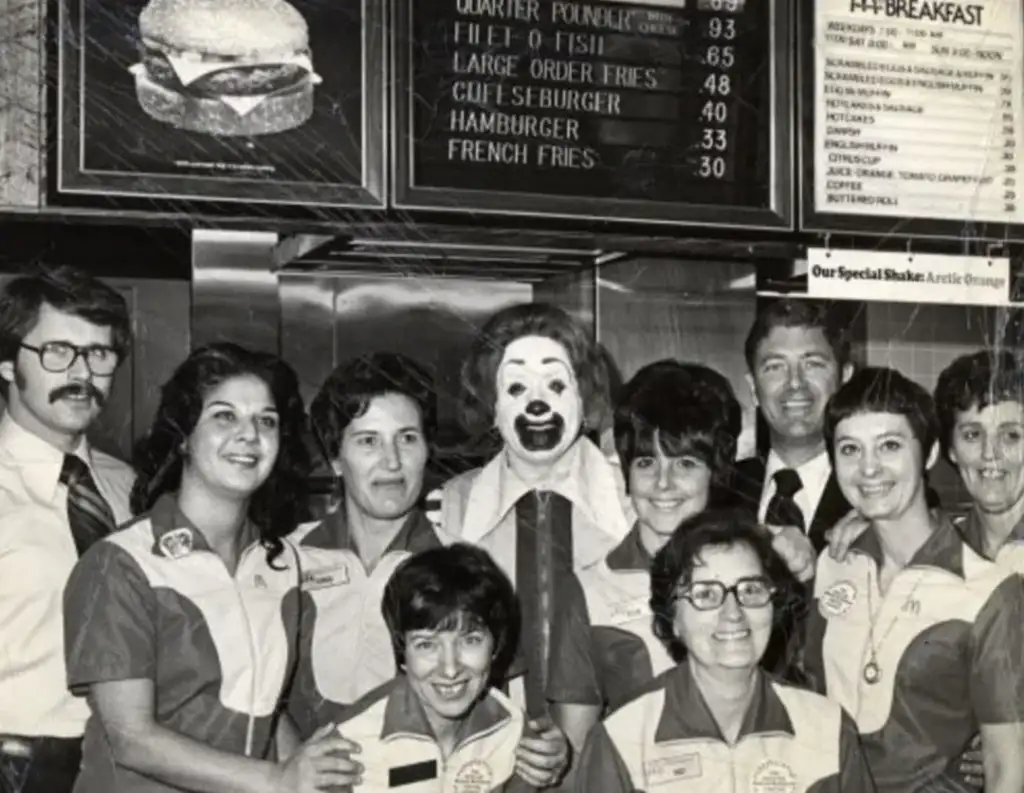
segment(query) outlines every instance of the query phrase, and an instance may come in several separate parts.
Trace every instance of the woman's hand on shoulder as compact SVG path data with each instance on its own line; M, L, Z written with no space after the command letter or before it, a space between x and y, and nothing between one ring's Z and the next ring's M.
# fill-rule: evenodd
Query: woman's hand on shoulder
M570 751L569 742L560 728L548 717L531 720L516 749L516 758L515 769L518 776L533 787L540 788L550 787L558 783L564 775L570 765Z
M855 510L851 510L830 530L825 535L828 542L828 553L835 561L844 562L849 549L855 540L870 528L870 522Z
M362 765L350 757L361 750L359 745L341 736L334 724L328 724L319 728L289 756L276 765L272 788L277 793L322 793L326 791L348 790L361 783Z

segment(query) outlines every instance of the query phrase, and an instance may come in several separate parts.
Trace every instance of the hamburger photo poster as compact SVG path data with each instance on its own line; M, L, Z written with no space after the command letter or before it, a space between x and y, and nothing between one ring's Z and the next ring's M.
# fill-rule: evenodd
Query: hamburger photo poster
M220 201L335 207L384 207L384 95L383 0L52 0L59 8L57 67L57 197L78 195L161 201Z

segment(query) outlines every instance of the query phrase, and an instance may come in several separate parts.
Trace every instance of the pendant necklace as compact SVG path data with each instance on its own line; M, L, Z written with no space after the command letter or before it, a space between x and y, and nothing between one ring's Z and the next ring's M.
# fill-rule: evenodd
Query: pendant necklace
M872 587L869 573L867 584L869 619L869 659L863 668L862 675L865 682L870 685L875 685L882 679L882 673L878 660L877 654L883 644L890 634L900 618L898 613L893 618L877 643L875 641L875 617L873 608ZM904 605L911 602L916 591L922 580L923 576L919 576L917 580L906 597ZM895 580L890 583L890 590Z

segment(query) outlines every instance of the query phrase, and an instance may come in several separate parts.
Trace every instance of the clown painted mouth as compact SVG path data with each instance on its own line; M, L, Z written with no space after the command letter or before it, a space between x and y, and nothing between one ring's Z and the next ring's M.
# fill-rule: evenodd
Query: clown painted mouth
M522 415L515 417L514 428L520 442L526 451L548 451L558 446L564 434L565 426L562 416L553 412L549 417L542 421L533 421Z

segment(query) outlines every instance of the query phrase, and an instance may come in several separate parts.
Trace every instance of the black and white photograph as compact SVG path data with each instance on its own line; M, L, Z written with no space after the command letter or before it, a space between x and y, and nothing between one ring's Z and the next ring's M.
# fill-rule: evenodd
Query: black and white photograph
M317 0L60 0L59 77L60 106L58 192L133 196L143 198L228 200L338 206L382 206L383 41L378 0L340 4Z

